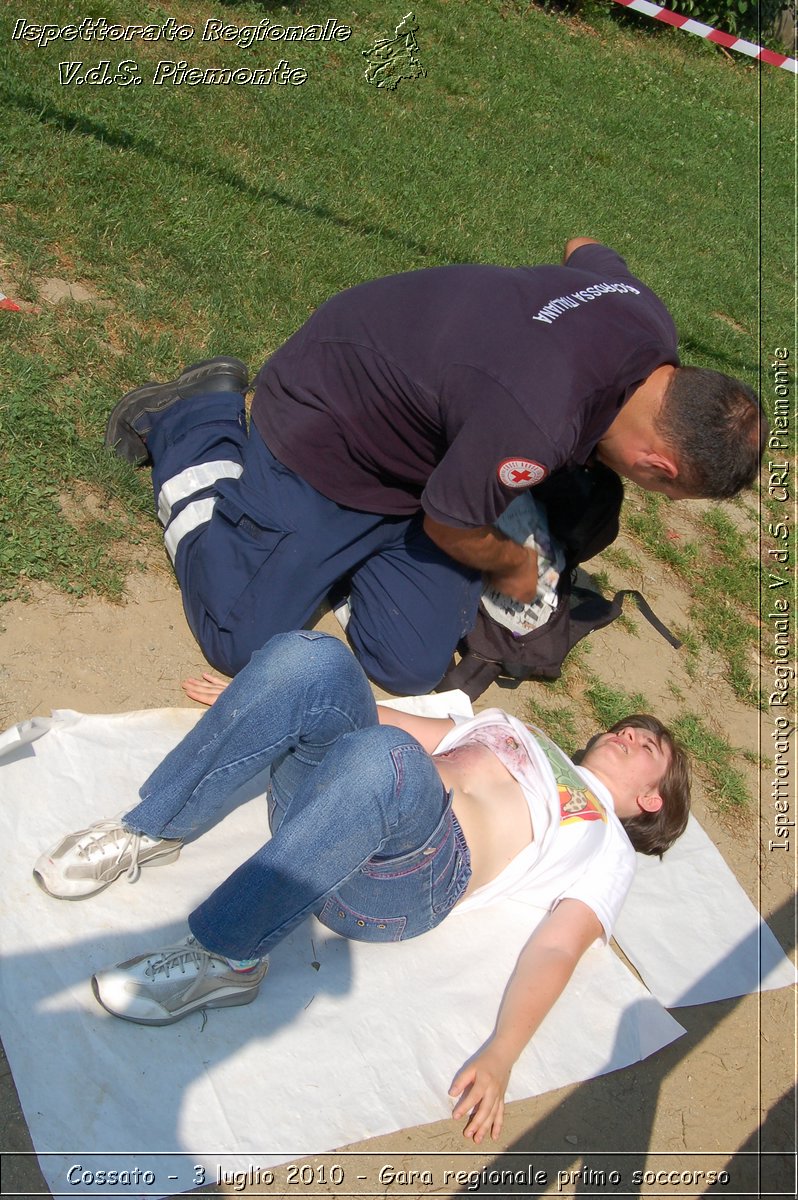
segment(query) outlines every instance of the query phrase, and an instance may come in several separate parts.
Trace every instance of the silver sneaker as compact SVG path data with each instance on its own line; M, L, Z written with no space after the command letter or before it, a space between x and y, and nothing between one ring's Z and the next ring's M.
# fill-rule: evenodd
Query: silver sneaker
M74 900L86 898L101 891L124 873L130 883L136 882L143 866L167 864L179 856L183 841L172 839L155 839L128 829L119 818L99 821L88 828L66 836L52 849L38 858L33 871L34 879L43 890L55 898Z
M97 973L92 978L92 988L97 1001L111 1014L129 1021L156 1026L171 1024L197 1010L248 1004L255 999L268 968L268 959L263 959L248 971L235 971L227 960L202 948L190 935L184 942L149 954L144 954Z

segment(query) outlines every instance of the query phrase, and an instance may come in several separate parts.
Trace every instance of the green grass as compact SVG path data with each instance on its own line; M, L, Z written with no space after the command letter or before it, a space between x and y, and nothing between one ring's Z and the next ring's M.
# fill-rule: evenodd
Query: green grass
M672 722L673 731L690 754L698 770L706 777L709 787L709 801L722 811L749 807L751 800L743 775L729 761L737 753L727 740L709 730L703 720L695 714L687 713Z
M100 445L111 402L142 379L171 376L185 361L218 353L235 353L255 367L332 292L381 274L458 261L532 263L558 260L567 237L587 233L615 246L670 306L680 331L684 360L738 374L773 400L772 380L760 376L760 350L790 344L792 291L790 228L792 79L682 35L652 36L595 15L593 29L522 4L430 0L418 14L420 56L428 76L387 93L365 83L363 51L403 15L386 1L357 14L313 1L289 6L290 22L305 25L332 15L353 25L346 43L235 45L146 43L54 43L46 48L10 40L14 9L0 16L0 90L6 167L0 185L0 287L41 310L0 316L0 597L9 597L39 579L72 591L119 593L130 566L160 554L147 477L107 458ZM643 545L663 558L691 595L691 630L725 663L738 695L754 698L749 659L755 627L755 557L720 514L686 545L669 540L657 497L646 497L641 516L626 505L628 526ZM292 89L151 86L157 60L184 57L192 65L264 66L282 57L308 70L308 83ZM196 2L132 8L121 0L101 6L109 22L162 21L169 15L199 30L206 18L219 15L239 26L275 16L275 5ZM59 85L59 61L135 58L145 82L130 88ZM104 303L41 303L37 281L44 275L82 282ZM73 3L30 0L25 19L65 24L77 17ZM757 145L761 134L762 263L753 217L761 195ZM606 561L626 571L638 566L629 553L615 546ZM757 327L759 278L763 283L760 344Z
M760 702L759 691L751 669L759 638L757 603L759 584L759 566L756 543L744 537L724 511L715 508L703 514L700 541L673 540L668 536L667 503L660 495L641 492L639 506L625 508L624 525L648 553L673 570L682 584L692 591L689 614L704 643L724 662L727 678L735 694L746 703L756 705Z
M688 712L669 721L670 728L689 754L695 770L707 781L710 805L721 811L750 807L751 797L744 778L731 761L737 753L749 761L758 762L758 756L735 750L725 738L712 732L698 715ZM620 689L614 689L596 681L587 688L585 694L600 725L605 728L631 714L651 710L644 697L638 693L631 695Z
M693 541L684 542L670 537L667 522L668 502L656 493L638 492L639 506L627 505L623 513L624 525L655 558L686 576L694 570L704 548Z
M602 552L602 557L613 565L622 570L629 571L638 569L639 565L638 561L627 551L623 548L613 544Z
M592 581L594 586L602 595L606 595L610 588L610 581L609 574L603 570L595 570L590 572Z
M628 692L616 686L610 686L585 669L583 664L581 673L569 672L567 693L561 687L555 703L549 704L541 696L541 686L535 689L527 700L527 717L553 736L571 756L584 746L585 738L579 728L577 714L584 711L586 702L594 720L594 729L607 729L631 714L651 711L651 705L643 694ZM751 797L748 785L733 760L737 756L755 766L761 765L760 756L753 751L737 750L723 737L710 730L703 719L695 713L680 711L680 715L666 722L688 753L695 772L705 782L708 804L719 812L750 808ZM668 686L681 711L688 701L672 681ZM551 695L552 684L543 684L543 695Z
M683 643L680 653L684 656L684 665L686 673L690 679L695 679L699 669L699 659L700 643L692 630L683 626L673 628L674 635Z
M639 693L629 694L621 689L613 688L594 678L584 693L601 729L607 729L619 721L631 715L649 711L650 706L643 695Z
M568 705L546 705L536 695L532 695L527 702L528 719L547 733L571 757L583 746L583 740L579 736L573 711Z

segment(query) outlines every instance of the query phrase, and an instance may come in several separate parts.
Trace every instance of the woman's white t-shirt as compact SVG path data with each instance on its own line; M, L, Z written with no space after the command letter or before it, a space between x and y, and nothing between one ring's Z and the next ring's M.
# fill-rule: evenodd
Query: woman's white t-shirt
M456 906L459 912L482 907L504 897L551 911L562 898L578 899L593 909L608 940L635 873L635 852L616 815L611 793L593 773L567 761L582 787L575 787L560 774L559 781L533 730L500 709L489 709L473 718L452 718L458 722L433 752L439 755L471 741L488 746L520 784L528 805L534 838L492 881L478 888Z

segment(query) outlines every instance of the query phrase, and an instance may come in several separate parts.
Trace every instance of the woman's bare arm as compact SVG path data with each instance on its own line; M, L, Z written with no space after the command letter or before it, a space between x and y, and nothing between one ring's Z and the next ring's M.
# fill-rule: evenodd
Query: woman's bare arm
M428 718L377 705L379 723L402 729L416 739L428 753L432 753L446 733L455 725L451 719ZM228 685L228 682L206 671L200 678L188 678L181 685L186 695L191 699L208 706L212 705Z
M377 706L379 724L400 728L414 737L429 754L433 753L442 739L454 726L455 722L451 719L430 718L407 713L379 704Z
M483 1048L457 1073L449 1092L450 1097L458 1099L452 1112L455 1119L469 1114L462 1134L479 1144L488 1132L494 1140L498 1138L503 1123L504 1097L513 1065L562 992L584 952L603 932L601 924L591 908L580 900L564 899L544 918L522 950L505 992L494 1032Z

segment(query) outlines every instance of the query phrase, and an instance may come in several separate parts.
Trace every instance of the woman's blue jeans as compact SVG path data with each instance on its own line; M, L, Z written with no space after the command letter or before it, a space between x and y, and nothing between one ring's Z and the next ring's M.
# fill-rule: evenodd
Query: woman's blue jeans
M189 928L205 949L237 960L262 956L311 913L336 932L362 941L394 941L424 933L439 923L462 895L470 875L469 851L451 809L451 803L431 758L409 734L377 722L376 706L364 672L344 644L322 633L303 631L276 636L257 652L205 715L141 787L141 802L123 817L127 825L152 837L186 838L212 821L233 791L269 765L272 770L268 813L273 835L190 915Z

